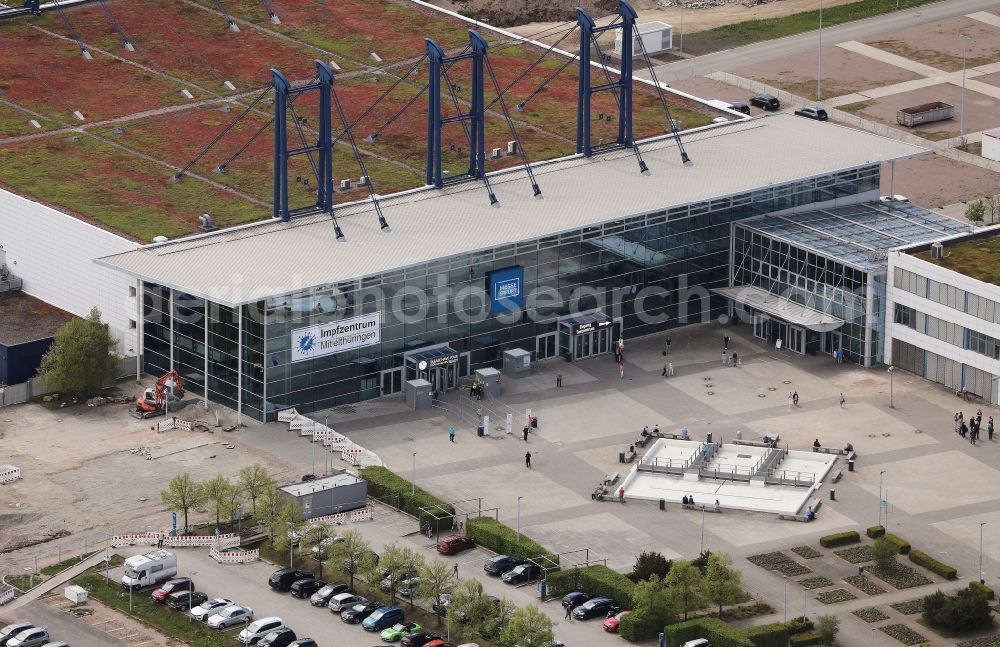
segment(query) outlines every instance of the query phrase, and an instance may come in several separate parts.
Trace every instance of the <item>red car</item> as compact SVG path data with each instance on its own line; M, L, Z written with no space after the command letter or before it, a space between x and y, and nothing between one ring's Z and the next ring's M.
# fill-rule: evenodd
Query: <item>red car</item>
M159 603L164 603L167 599L169 595L182 591L186 591L195 592L195 587L193 582L190 578L184 577L169 580L151 593L151 599Z
M611 633L616 633L619 628L621 619L633 612L631 611L622 611L606 619L603 624L604 630Z
M440 639L436 639L424 644L424 647L456 647L456 644Z
M446 555L456 554L464 550L472 548L475 544L472 539L459 535L449 535L439 542L436 546L437 551L442 554L448 554Z

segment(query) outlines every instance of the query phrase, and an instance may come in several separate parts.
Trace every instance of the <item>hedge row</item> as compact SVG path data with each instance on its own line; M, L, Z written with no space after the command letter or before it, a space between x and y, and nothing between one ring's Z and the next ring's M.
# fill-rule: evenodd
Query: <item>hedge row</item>
M789 631L787 625L779 622L766 625L761 625L747 628L742 631L744 637L750 640L755 647L787 647L789 640Z
M880 525L870 526L866 531L866 534L869 538L876 539L885 535L886 532L884 527Z
M635 642L656 638L662 630L666 620L661 613L647 613L639 611L633 611L632 613L622 618L619 627L619 633L626 641Z
M681 647L688 641L700 638L707 638L713 647L754 647L754 643L739 630L716 618L700 618L666 626L664 630L666 645L670 647Z
M558 563L558 557L521 532L519 539L515 530L489 517L481 517L469 520L465 527L465 534L481 546L499 554L503 554L522 559L533 559L541 562L543 566L548 562Z
M986 600L994 600L995 596L994 590L990 587L977 581L969 582L969 588L980 593Z
M445 515L454 515L454 507L419 487L413 488L412 483L382 466L370 466L360 469L360 475L368 483L368 495L380 500L417 518L421 528L428 523L438 530L451 530L454 524L454 517ZM435 507L433 513L421 512L421 508Z
M812 631L814 628L813 622L807 617L794 617L788 624L788 630L791 635Z
M807 632L791 636L789 643L790 647L797 647L821 644L822 640L822 636L818 633L814 632Z
M622 608L631 608L633 604L632 595L636 585L625 576L602 565L595 565L587 567L570 569L549 574L546 579L548 595L557 597L576 591L582 591L593 596L606 596L615 599Z
M953 567L947 565L939 561L927 554L919 550L912 550L909 554L909 560L949 580L953 580L957 578L957 570Z
M828 535L821 537L819 541L822 546L828 548L859 542L861 537L857 531L845 531Z
M885 539L897 547L899 554L909 554L911 550L911 546L909 542L895 534L889 533L884 535Z

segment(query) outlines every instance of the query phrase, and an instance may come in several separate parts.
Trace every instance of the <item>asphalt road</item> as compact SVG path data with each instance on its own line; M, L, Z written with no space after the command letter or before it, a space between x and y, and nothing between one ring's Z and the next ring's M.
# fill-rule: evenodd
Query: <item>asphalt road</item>
M681 61L660 65L654 68L658 80L664 83L731 69L795 54L817 48L818 42L818 31L814 31L721 51ZM943 0L935 3L823 29L822 36L823 47L853 40L863 40L876 35L975 12L1000 7L996 0ZM649 70L636 68L636 77L649 78Z
M118 640L99 630L63 612L51 608L41 601L35 601L17 611L17 617L11 621L18 622L26 621L31 622L37 626L47 627L52 640L64 640L68 642L74 647L128 647L128 643Z

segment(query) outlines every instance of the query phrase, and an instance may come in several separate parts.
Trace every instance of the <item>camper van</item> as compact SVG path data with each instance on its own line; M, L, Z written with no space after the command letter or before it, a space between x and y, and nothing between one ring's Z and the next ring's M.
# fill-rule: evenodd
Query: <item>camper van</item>
M177 573L177 562L176 555L164 550L158 550L142 555L134 556L125 560L125 573L122 578L121 582L123 589L138 589L159 584L174 577Z

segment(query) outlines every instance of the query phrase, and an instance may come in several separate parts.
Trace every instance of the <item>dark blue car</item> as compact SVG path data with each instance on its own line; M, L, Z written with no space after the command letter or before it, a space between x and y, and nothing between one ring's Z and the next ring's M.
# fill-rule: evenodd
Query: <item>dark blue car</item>
M591 596L582 592L573 592L563 597L561 602L563 607L571 610L585 603L591 599Z

